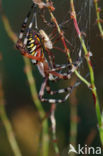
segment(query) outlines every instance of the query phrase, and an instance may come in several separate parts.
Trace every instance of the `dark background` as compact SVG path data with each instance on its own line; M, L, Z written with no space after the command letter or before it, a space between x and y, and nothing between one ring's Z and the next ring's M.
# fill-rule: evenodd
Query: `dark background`
M33 142L34 143L33 137L35 137L35 144L38 139L40 127L39 118L34 105L32 101L28 84L24 71L24 63L22 57L19 52L15 47L15 46L6 33L0 16L0 52L2 55L3 59L0 63L0 69L2 74L1 75L3 79L3 87L5 95L7 113L12 123L14 128L17 135L17 139L24 155L33 156L36 151L36 146L34 150ZM95 78L96 85L100 101L102 108L103 102L103 69L102 71L103 63L103 41L99 35L99 31L96 24L96 17L95 13L94 6L92 6L91 11L92 12L91 17L90 28L89 25L89 16L87 12L88 11L88 6L83 8L87 9L82 15L81 7L84 2L78 0L76 3L77 10L80 14L78 14L78 18L81 17L80 24L81 30L87 32L86 42L89 48L93 54L92 61L94 70ZM77 92L78 108L77 106L79 119L78 128L77 143L84 145L86 139L92 129L96 129L97 132L93 142L92 141L92 146L97 147L95 146L100 146L100 142L97 127L97 121L93 101L91 93L86 86L83 84L77 88ZM18 35L21 27L21 23L22 23L31 5L31 1L29 0L24 1L24 0L20 1L20 0L16 1L10 0L12 1L3 0L3 7L12 27L13 31ZM57 125L57 135L60 149L61 153L68 147L69 142L70 120L70 104L68 101L64 104L57 105L56 115ZM0 156L9 156L13 155L9 144L6 135L5 130L2 123L0 121ZM67 12L70 11L69 1L65 0L57 0L54 4L56 9L55 13L57 20L61 23L66 15ZM69 37L76 51L80 48L75 33L74 34L75 29L72 30L72 24L68 25L71 33ZM37 88L39 92L40 84L42 83L42 79L39 73L35 67L33 67L33 73L36 80ZM65 58L63 54L57 53L56 61L59 63L65 63ZM62 82L55 85L54 83L54 88L59 87L66 87L68 81L66 82ZM84 65L81 70L84 76L87 72L87 67ZM43 104L45 111L49 111L49 104ZM49 29L44 25L38 25L43 28L49 32ZM101 8L103 8L103 3L102 1L99 3ZM51 147L50 153L52 154L53 147ZM72 55L77 56L75 51ZM41 23L40 19L38 19L38 23ZM69 32L66 27L65 31ZM102 14L101 12L101 17L103 17Z

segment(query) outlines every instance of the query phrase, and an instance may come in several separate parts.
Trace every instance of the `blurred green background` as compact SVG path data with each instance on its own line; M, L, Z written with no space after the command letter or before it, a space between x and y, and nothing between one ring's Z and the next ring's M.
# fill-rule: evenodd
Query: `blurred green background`
M5 96L6 104L6 108L8 116L13 125L20 147L24 156L29 156L35 155L37 148L38 141L40 133L41 126L39 117L35 107L32 101L28 84L24 71L24 64L23 59L18 50L16 50L15 46L6 33L0 16L0 55L1 53L3 58L0 62L0 76L3 80L3 88ZM92 129L93 130L96 130L96 134L91 145L95 147L100 146L100 142L97 127L97 121L93 101L91 93L84 84L78 87L76 95L77 95L78 107L77 106L79 120L78 125L77 143L84 145L85 142ZM88 34L87 39L89 36L89 43L91 52L92 51L93 55L92 59L95 76L95 80L100 101L102 108L103 102L103 69L102 71L103 63L103 40L100 38L99 31L96 24L96 17L94 7L93 5L91 9L92 13L91 16L90 31ZM16 1L10 0L11 1L3 0L3 7L12 27L13 31L18 35L23 21L31 5L31 0L21 0L23 1L18 0ZM64 104L57 105L56 115L57 127L57 134L58 142L62 156L63 151L68 148L69 141L70 123L70 108L71 106L69 100ZM0 120L0 156L12 156L13 154L6 136L5 130L3 125ZM54 5L56 9L55 14L60 24L64 18L67 11L70 11L69 1L65 0L56 0ZM33 73L36 80L37 90L39 91L41 83L42 83L42 79L39 73L35 67L33 67ZM80 15L82 19L81 20L81 28L85 28L85 22L89 23L88 22L88 17ZM55 61L62 63L64 58L63 54L58 53ZM59 86L62 87L66 87L67 83L63 82L57 84L57 86L54 85L54 89ZM43 106L46 112L49 111L50 105L44 103ZM75 50L79 48L75 41L75 35L70 37L75 44ZM50 155L54 155L52 144L50 150ZM86 75L87 70L83 66L82 72ZM100 7L103 8L103 1L100 2ZM78 0L78 3L81 7L81 1ZM48 32L48 28L45 28ZM84 29L83 31L89 31ZM88 25L86 28L89 29ZM41 26L45 27L45 25Z

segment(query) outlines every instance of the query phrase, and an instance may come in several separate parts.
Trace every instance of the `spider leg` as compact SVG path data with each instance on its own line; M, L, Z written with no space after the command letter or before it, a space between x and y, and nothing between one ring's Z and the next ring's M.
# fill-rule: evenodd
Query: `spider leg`
M51 40L55 37L52 36L55 35L57 30L56 29L55 27L49 35L49 37ZM52 39L52 37L53 37L53 38Z
M40 16L42 20L44 23L45 24L49 27L54 28L55 28L55 23L47 21L45 17L45 8L43 8L42 10L41 8ZM67 19L67 20L63 22L60 24L59 25L60 28L63 29L63 26L71 21L71 19Z
M41 99L39 99L43 102L54 103L54 104L59 103L63 103L68 99L72 92L74 88L75 88L81 84L81 82L76 82L73 86L65 88L66 89L62 89L55 91L51 91L49 87L48 90L49 88L49 93L52 95L56 94L59 93L57 94L61 93L70 92L63 98L65 99L51 99L43 98L43 95ZM48 87L48 86L47 85L47 87Z
M61 38L61 36L60 36L58 37L57 37L53 43L53 45L57 43Z
M53 71L56 71L65 69L69 67L69 68L73 68L72 67L73 64L69 63L71 64L63 64L61 65L57 64L56 63L55 68L50 69ZM76 66L76 63L75 64Z
M62 49L58 47L53 46L53 48L62 52L65 53L65 50Z
M70 64L66 65L68 66L65 65L61 67L56 68L58 69L55 68L48 71L48 73L49 73L57 77L58 80L58 78L61 79L66 79L64 80L69 79L70 79L72 74L72 72L73 74L75 70L80 66L81 62L81 60L79 63L79 60L76 64L72 65L72 69L71 69L66 73L61 74L61 73L56 72L56 70L61 70L66 68L69 67Z
M51 67L51 68L55 68L55 57L53 53L48 49L45 49L48 55L49 60Z
M27 53L27 52L20 50L22 51L20 51L22 55L30 59L33 59L37 61L43 62L45 60L41 57L36 56L32 56L32 55Z
M27 51L25 49L26 43L27 45L28 36L32 27L32 26L34 22L35 19L35 28L37 28L37 24L36 13L36 4L33 3L30 9L30 10L27 15L22 25L21 32L20 30L19 40L17 42L16 47L21 51L22 55L23 55L27 56L24 51ZM28 20L31 14L33 8L34 8L34 12L33 15L32 20L29 25L26 35L25 39L24 37L24 41L22 44L22 39L24 35L24 32L28 22Z
M71 92L67 94L64 99L47 99L42 97L41 99L41 103L42 102L55 103L64 103L69 97L71 93Z
M80 67L81 63L82 63L81 52L79 52L79 57L77 61L72 63L71 65L71 63L67 64L59 65L57 64L55 68L51 69L49 72L53 75L55 76L54 81L61 80L61 79L65 79L66 80L71 78L71 76L74 72L76 70ZM64 69L68 69L68 71L63 73L60 73L63 69L64 71ZM57 71L60 71L59 74ZM51 81L53 81L52 79Z
M56 29L54 29L50 34L49 36L51 41L52 40L55 39L56 35L57 37Z
M34 3L33 3L30 9L30 10L27 15L22 25L21 30L19 36L20 41L23 37L24 32L27 25L28 20L31 14L32 10L34 6Z
M80 49L78 60L75 62L70 63L66 64L62 64L62 65L57 64L56 63L55 68L50 69L53 71L61 70L65 69L69 67L69 71L72 71L72 66L75 66L73 67L78 68L81 64L82 62L81 51Z
M41 8L40 16L42 20L44 23L45 24L49 27L53 28L54 26L55 28L55 24L52 22L48 22L45 17L45 8L43 8L42 10Z
M47 82L46 88L46 92L47 90L48 94L52 95L64 93L70 91L71 91L72 87L73 86L62 89L56 90L55 91L51 90L50 86Z
M53 46L53 48L62 52L65 53L65 50L55 46ZM61 36L58 37L54 40L53 45L55 45L61 38ZM67 40L68 39L64 37L66 42L73 48L72 44ZM49 39L52 40L57 36L56 32L54 36L51 36L53 37Z
M39 93L39 99L41 100L44 94L45 89L47 84L48 78L47 76L45 79L44 77L44 80L41 86Z
M32 19L28 27L28 28L25 39L24 40L24 47L26 45L28 40L28 36L30 32L34 22L35 20L35 29L37 29L37 24L36 11L36 3L34 6L34 10Z

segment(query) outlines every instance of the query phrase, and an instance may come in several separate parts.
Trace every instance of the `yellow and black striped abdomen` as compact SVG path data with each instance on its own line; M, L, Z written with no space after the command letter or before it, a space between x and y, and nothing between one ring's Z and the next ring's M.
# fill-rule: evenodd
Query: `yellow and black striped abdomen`
M28 35L28 39L26 47L28 51L28 53L32 55L33 56L39 57L43 57L44 56L43 51L43 49L40 38L38 34L34 32L33 32ZM37 63L37 61L36 60L32 60L33 63Z
M27 47L28 53L32 54L33 52L33 55L36 51L41 45L40 39L39 38L36 33L34 34L35 33L30 33L28 36Z

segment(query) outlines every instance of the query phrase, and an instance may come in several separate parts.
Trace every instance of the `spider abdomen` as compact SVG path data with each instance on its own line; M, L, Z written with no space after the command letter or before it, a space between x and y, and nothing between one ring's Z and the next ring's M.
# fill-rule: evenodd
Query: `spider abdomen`
M39 35L37 33L33 32L31 32L30 34L29 32L28 39L26 47L28 51L28 53L32 55L32 56L36 56L40 57L43 56L43 49L41 45L41 41ZM33 59L32 62L32 63L36 63L39 62Z
M31 54L35 52L36 52L36 51L40 46L41 48L41 44L39 36L35 33L31 33L28 35L27 48L28 52Z

